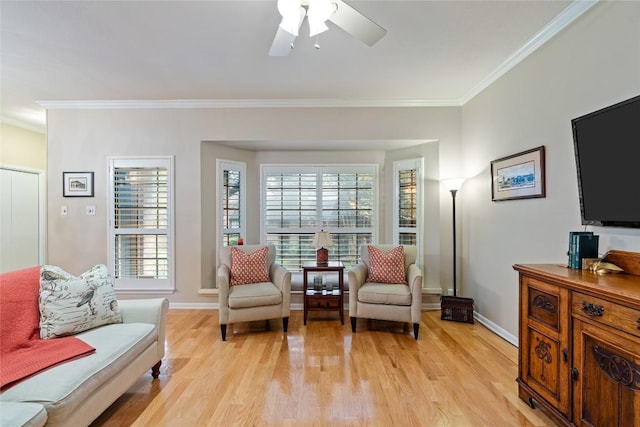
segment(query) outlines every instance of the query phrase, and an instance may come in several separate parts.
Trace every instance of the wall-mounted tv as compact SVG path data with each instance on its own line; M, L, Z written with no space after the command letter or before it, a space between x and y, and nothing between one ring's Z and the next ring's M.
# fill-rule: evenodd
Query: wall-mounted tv
M572 124L582 224L586 225L613 226L640 228L640 95L571 120Z

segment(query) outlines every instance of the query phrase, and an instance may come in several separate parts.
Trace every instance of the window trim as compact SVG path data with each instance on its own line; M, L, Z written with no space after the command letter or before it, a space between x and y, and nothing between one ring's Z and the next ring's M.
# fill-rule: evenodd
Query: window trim
M175 157L171 156L111 156L107 157L109 186L108 191L108 261L108 267L113 279L115 290L119 293L151 293L155 294L162 293L172 293L176 291L175 284ZM166 279L115 279L115 238L117 234L114 226L115 222L114 213L115 209L114 190L114 168L119 167L159 167L157 166L167 167L168 189L168 222L166 230L168 242L167 249L167 262L168 274ZM148 234L158 234L156 231Z
M216 236L218 236L218 247L224 246L224 241L225 229L223 225L223 195L222 186L224 182L224 170L236 170L240 172L240 227L237 231L243 239L247 240L247 235L246 186L246 163L223 159L216 159L216 185L217 189L216 194Z

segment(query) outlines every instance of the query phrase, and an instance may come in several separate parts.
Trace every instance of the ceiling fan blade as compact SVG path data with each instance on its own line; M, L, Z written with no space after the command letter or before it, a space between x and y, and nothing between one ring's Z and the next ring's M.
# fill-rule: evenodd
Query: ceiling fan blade
M349 5L340 0L334 0L338 8L329 19L336 25L345 31L366 44L372 46L384 36L387 31L382 27L371 20Z
M288 56L293 48L293 44L296 38L296 36L278 27L277 31L271 46L269 53L270 56Z

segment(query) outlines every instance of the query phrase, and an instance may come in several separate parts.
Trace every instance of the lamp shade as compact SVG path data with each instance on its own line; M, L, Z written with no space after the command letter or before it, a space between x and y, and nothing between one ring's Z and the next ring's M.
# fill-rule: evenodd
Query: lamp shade
M449 190L459 190L465 180L464 178L448 178L450 179L445 179L441 180L441 183Z
M334 246L329 233L325 231L319 231L321 232L316 232L314 235L314 240L313 238L312 246L318 248L325 247L330 247Z

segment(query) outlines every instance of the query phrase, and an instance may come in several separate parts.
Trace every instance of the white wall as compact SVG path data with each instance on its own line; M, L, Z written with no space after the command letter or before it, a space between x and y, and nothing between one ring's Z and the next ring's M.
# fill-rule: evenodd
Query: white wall
M600 2L573 24L464 106L462 112L463 157L465 174L470 178L459 193L462 214L463 252L463 295L473 297L476 303L476 310L484 317L517 338L518 297L517 274L512 269L513 263L565 263L569 231L581 229L576 173L570 120L574 118L633 96L640 94L640 2ZM541 145L546 147L546 198L496 202L491 201L490 161ZM640 231L631 229L599 228L589 227L600 236L599 252L603 253L610 249L640 251Z
M107 263L107 156L175 155L176 203L176 293L169 296L172 303L206 304L214 301L211 297L199 294L200 287L211 287L215 279L216 252L215 217L215 158L248 162L248 180L256 184L247 188L249 199L255 203L246 242L259 241L258 202L259 162L274 162L274 158L290 161L309 158L301 152L263 151L254 153L225 146L236 141L271 141L338 140L342 141L385 140L438 141L439 168L448 164L455 165L460 142L460 107L426 108L191 109L53 110L48 111L48 185L48 248L49 262L62 267L73 273L80 273L96 263ZM95 171L95 198L62 198L62 171ZM364 155L358 152L340 153L340 161L361 162ZM96 205L96 216L85 216L85 205ZM442 264L439 254L431 253L429 263ZM62 204L68 205L68 216L59 216ZM423 147L419 152L423 155L431 155L432 150ZM393 155L407 156L413 153L408 149ZM338 158L334 153L324 153L327 159ZM374 161L383 162L378 154ZM381 189L385 194L392 189ZM433 223L442 226L439 219Z

